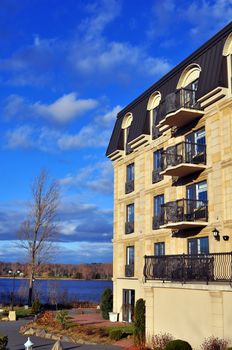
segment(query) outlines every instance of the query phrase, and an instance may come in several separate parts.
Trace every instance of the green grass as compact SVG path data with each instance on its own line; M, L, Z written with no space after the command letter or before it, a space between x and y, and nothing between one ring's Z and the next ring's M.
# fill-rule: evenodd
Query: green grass
M124 338L128 336L129 335L133 335L134 329L134 325L130 324L130 325L121 326L111 327L107 327L107 332L110 334L112 330L115 331L121 331L122 335L122 338Z
M31 315L32 315L32 311L31 308L26 309L23 307L15 307L14 309L16 312L16 317L18 318L22 318L27 317Z

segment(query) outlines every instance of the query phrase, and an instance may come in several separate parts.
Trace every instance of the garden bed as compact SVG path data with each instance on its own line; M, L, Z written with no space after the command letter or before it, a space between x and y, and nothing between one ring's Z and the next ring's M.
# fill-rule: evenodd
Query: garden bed
M85 343L90 344L113 344L117 345L117 340L128 338L132 338L133 330L133 326L120 323L113 323L106 320L103 320L99 314L89 313L87 314L71 313L72 317L65 317L65 312L63 315L55 312L46 311L35 321L27 323L26 325L21 328L20 332L27 336L33 335L44 338L56 340L60 339L64 341L83 344Z

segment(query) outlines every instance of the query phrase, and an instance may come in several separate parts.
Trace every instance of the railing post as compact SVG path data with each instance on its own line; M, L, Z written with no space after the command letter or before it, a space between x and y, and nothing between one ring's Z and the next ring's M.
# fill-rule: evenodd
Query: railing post
M185 259L185 255L183 252L182 259L182 282L186 283L185 282L185 275L184 277L185 273L184 275L185 270L184 272L185 266L184 267Z
M147 264L146 266L147 262L147 261L146 257L148 256L144 255L145 264L144 265L144 270L143 274L144 272L145 282L147 281L147 276L146 272Z

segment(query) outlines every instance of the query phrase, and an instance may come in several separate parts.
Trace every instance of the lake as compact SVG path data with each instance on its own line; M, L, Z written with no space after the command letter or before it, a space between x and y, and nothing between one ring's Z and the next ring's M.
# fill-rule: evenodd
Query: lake
M105 288L112 288L112 281L108 280L35 280L34 285L35 297L38 297L41 303L47 303L51 302L51 299L55 300L61 303L72 301L89 301L97 303L101 302L100 301L101 295ZM15 286L14 291L15 299L15 303L20 303L24 304L27 303L28 287L28 280L24 279L15 279ZM10 303L10 295L13 290L13 286L14 284L13 279L6 279L2 278L0 281L0 303Z

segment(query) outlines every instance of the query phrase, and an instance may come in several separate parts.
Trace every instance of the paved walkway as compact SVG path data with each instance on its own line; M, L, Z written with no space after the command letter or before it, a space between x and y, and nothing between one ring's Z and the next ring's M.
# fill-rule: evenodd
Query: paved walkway
M13 322L0 322L0 334L8 336L8 350L25 350L24 344L27 340L27 336L19 334L19 330L21 326L25 324L27 321L20 320ZM69 343L62 342L63 348L67 350L76 350L74 349L83 350L117 350L121 349L117 346L109 345L81 345ZM34 344L33 349L46 350L51 350L54 343L54 341L33 336L29 338Z

